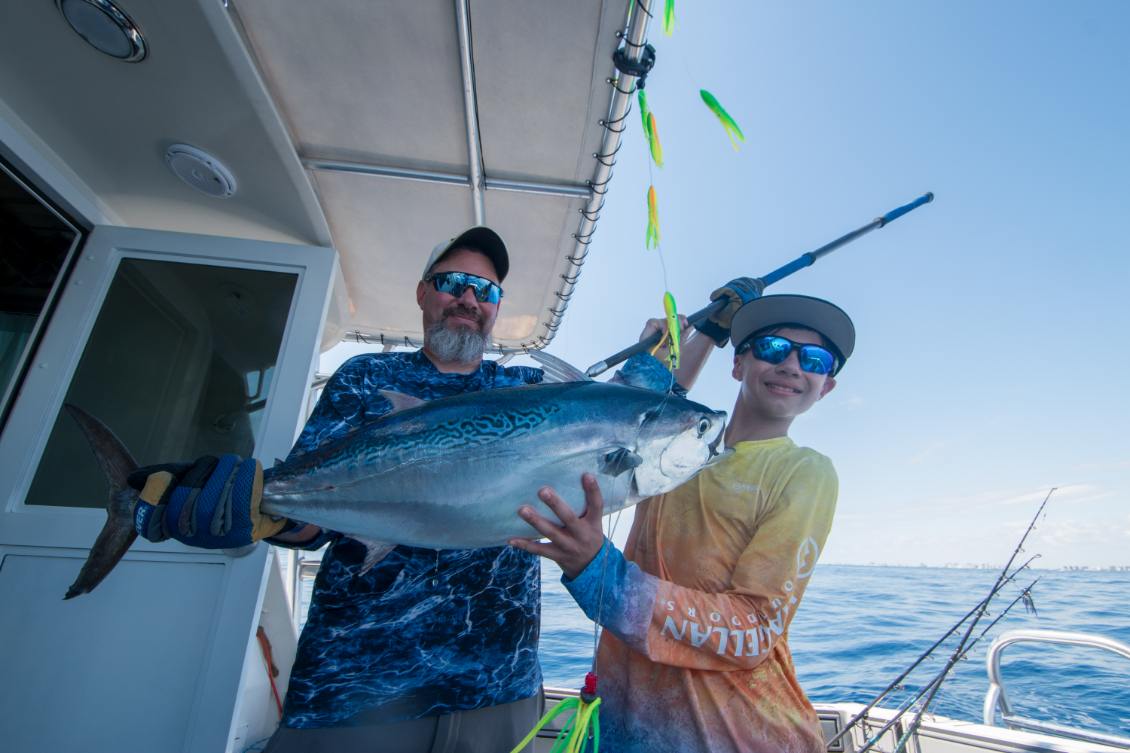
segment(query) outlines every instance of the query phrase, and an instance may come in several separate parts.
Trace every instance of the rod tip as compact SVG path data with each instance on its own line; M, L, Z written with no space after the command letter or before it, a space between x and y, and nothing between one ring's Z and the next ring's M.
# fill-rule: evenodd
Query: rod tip
M925 202L928 203L933 201L934 200L934 196L933 192L927 192L924 196Z

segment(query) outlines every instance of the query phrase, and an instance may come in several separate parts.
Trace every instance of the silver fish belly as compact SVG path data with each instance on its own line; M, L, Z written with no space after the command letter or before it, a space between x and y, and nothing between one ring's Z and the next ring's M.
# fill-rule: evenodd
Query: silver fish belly
M360 538L430 548L466 548L504 544L509 538L538 536L515 512L522 503L540 504L535 495L542 486L553 486L578 514L585 507L579 479L584 472L596 474L606 501L605 512L613 512L683 483L717 456L726 415L681 398L621 385L590 382L517 387L444 399L394 414L267 472L262 509ZM639 493L636 474L658 481Z

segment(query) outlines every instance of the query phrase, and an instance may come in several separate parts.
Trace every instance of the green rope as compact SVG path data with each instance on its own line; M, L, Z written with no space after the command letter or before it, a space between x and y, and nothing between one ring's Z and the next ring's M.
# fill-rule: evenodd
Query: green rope
M587 730L591 727L593 744L592 753L597 753L599 749L599 715L595 712L600 704L599 698L587 704L574 696L560 702L553 708L546 712L530 732L510 753L518 753L530 743L545 726L563 712L570 710L574 711L558 733L551 753L586 753L588 737Z

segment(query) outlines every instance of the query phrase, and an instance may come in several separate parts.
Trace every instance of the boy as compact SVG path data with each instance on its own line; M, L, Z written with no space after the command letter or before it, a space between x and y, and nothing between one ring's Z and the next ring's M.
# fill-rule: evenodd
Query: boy
M825 746L816 714L797 682L787 642L788 626L797 609L831 526L838 483L830 460L810 449L796 446L787 435L792 422L835 387L835 375L854 348L854 329L849 317L832 303L807 296L779 295L756 298L740 307L729 324L735 347L732 375L741 385L725 441L734 453L674 491L639 504L623 555L601 535L602 498L594 476L582 479L588 507L579 519L549 487L538 494L564 524L554 524L526 505L518 512L550 542L513 541L514 546L556 560L564 572L563 582L588 616L605 627L598 654L602 750L618 753L637 751L755 751L767 753L822 753Z

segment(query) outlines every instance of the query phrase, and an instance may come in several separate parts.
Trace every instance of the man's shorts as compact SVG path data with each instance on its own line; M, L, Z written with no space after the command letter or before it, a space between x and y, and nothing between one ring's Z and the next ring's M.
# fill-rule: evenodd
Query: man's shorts
M532 698L492 707L400 722L343 727L304 729L279 728L267 744L264 753L509 753L533 728L541 717L543 700L540 694ZM533 744L523 749L525 753L533 753Z

